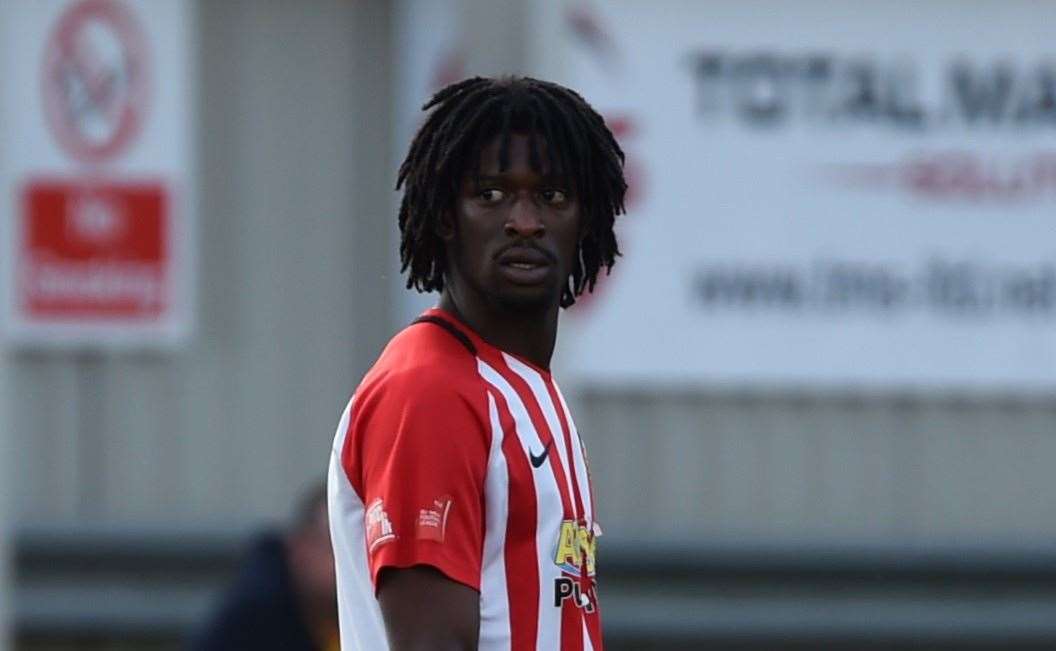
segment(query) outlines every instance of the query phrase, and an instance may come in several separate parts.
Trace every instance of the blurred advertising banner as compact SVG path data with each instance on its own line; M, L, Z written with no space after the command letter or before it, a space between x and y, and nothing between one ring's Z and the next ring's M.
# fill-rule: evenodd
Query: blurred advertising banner
M45 0L4 4L0 60L5 76L0 132L4 143L0 173L0 214L2 218L2 312L5 335L12 343L33 345L167 347L186 339L192 323L192 31L190 4L179 0Z
M568 374L586 383L695 383L1042 390L1056 388L1056 48L1046 26L1056 21L1056 5L1030 2L690 2L631 0L610 3L569 0L541 56L552 76L578 90L605 115L627 153L631 197L620 228L623 257L595 295L571 310L561 339Z

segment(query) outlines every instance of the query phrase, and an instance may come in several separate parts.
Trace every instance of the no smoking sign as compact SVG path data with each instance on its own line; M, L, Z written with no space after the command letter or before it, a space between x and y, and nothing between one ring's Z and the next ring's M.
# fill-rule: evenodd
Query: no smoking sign
M44 105L50 128L61 147L70 155L85 162L102 162L119 154L138 133L148 94L149 69L146 43L137 19L125 5L114 0L84 0L68 9L60 18L47 43L42 83Z
M8 334L23 342L89 345L172 343L185 337L189 329L190 291L188 203L190 174L189 3L179 0L42 0L11 7L9 61L22 61L14 70L17 88L12 97L34 95L40 102L14 101L7 106L22 126L7 126L7 142L12 142L10 174L3 184L15 220L7 230L7 255L0 256L5 273L4 311Z

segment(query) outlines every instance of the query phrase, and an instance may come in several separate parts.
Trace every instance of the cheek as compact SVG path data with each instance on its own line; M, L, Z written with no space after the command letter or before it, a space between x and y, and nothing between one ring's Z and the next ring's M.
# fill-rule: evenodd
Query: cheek
M478 220L468 219L464 216L459 221L457 231L452 240L448 241L449 260L451 265L458 268L460 274L467 278L475 278L479 280L490 275L490 265L492 249L491 244L492 238L485 227Z
M457 236L459 248L467 255L474 257L487 252L488 247L502 234L502 225L504 221L501 215L494 213L479 213L465 213L459 217Z
M555 232L563 254L574 260L579 243L584 233L583 225L578 214L573 214L568 216L557 224L557 232Z

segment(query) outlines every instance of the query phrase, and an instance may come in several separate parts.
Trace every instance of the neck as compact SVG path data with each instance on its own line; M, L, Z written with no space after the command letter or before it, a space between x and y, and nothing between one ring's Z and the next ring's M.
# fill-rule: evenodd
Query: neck
M549 369L556 340L559 307L557 303L536 309L517 310L503 309L488 302L464 300L457 292L445 287L438 307L456 316L488 343L504 351L524 358L545 369Z

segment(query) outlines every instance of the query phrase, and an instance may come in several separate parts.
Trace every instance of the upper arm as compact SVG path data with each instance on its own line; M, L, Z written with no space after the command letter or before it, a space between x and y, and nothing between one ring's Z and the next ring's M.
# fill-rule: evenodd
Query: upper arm
M415 651L420 650L441 651L475 651L478 645L480 616L478 591L451 580L434 568L427 566L415 566L410 568L398 569L388 568L383 571L378 580L378 597L391 651Z
M390 637L425 633L439 640L446 629L460 641L472 641L473 646L454 646L450 648L475 648L479 622L479 598L484 531L484 487L491 435L481 415L487 415L486 396L482 387L478 396L458 385L421 376L392 378L380 391L366 396L358 403L351 430L353 463L349 474L365 506L365 541L370 572ZM397 648L427 648L412 646L393 646Z

